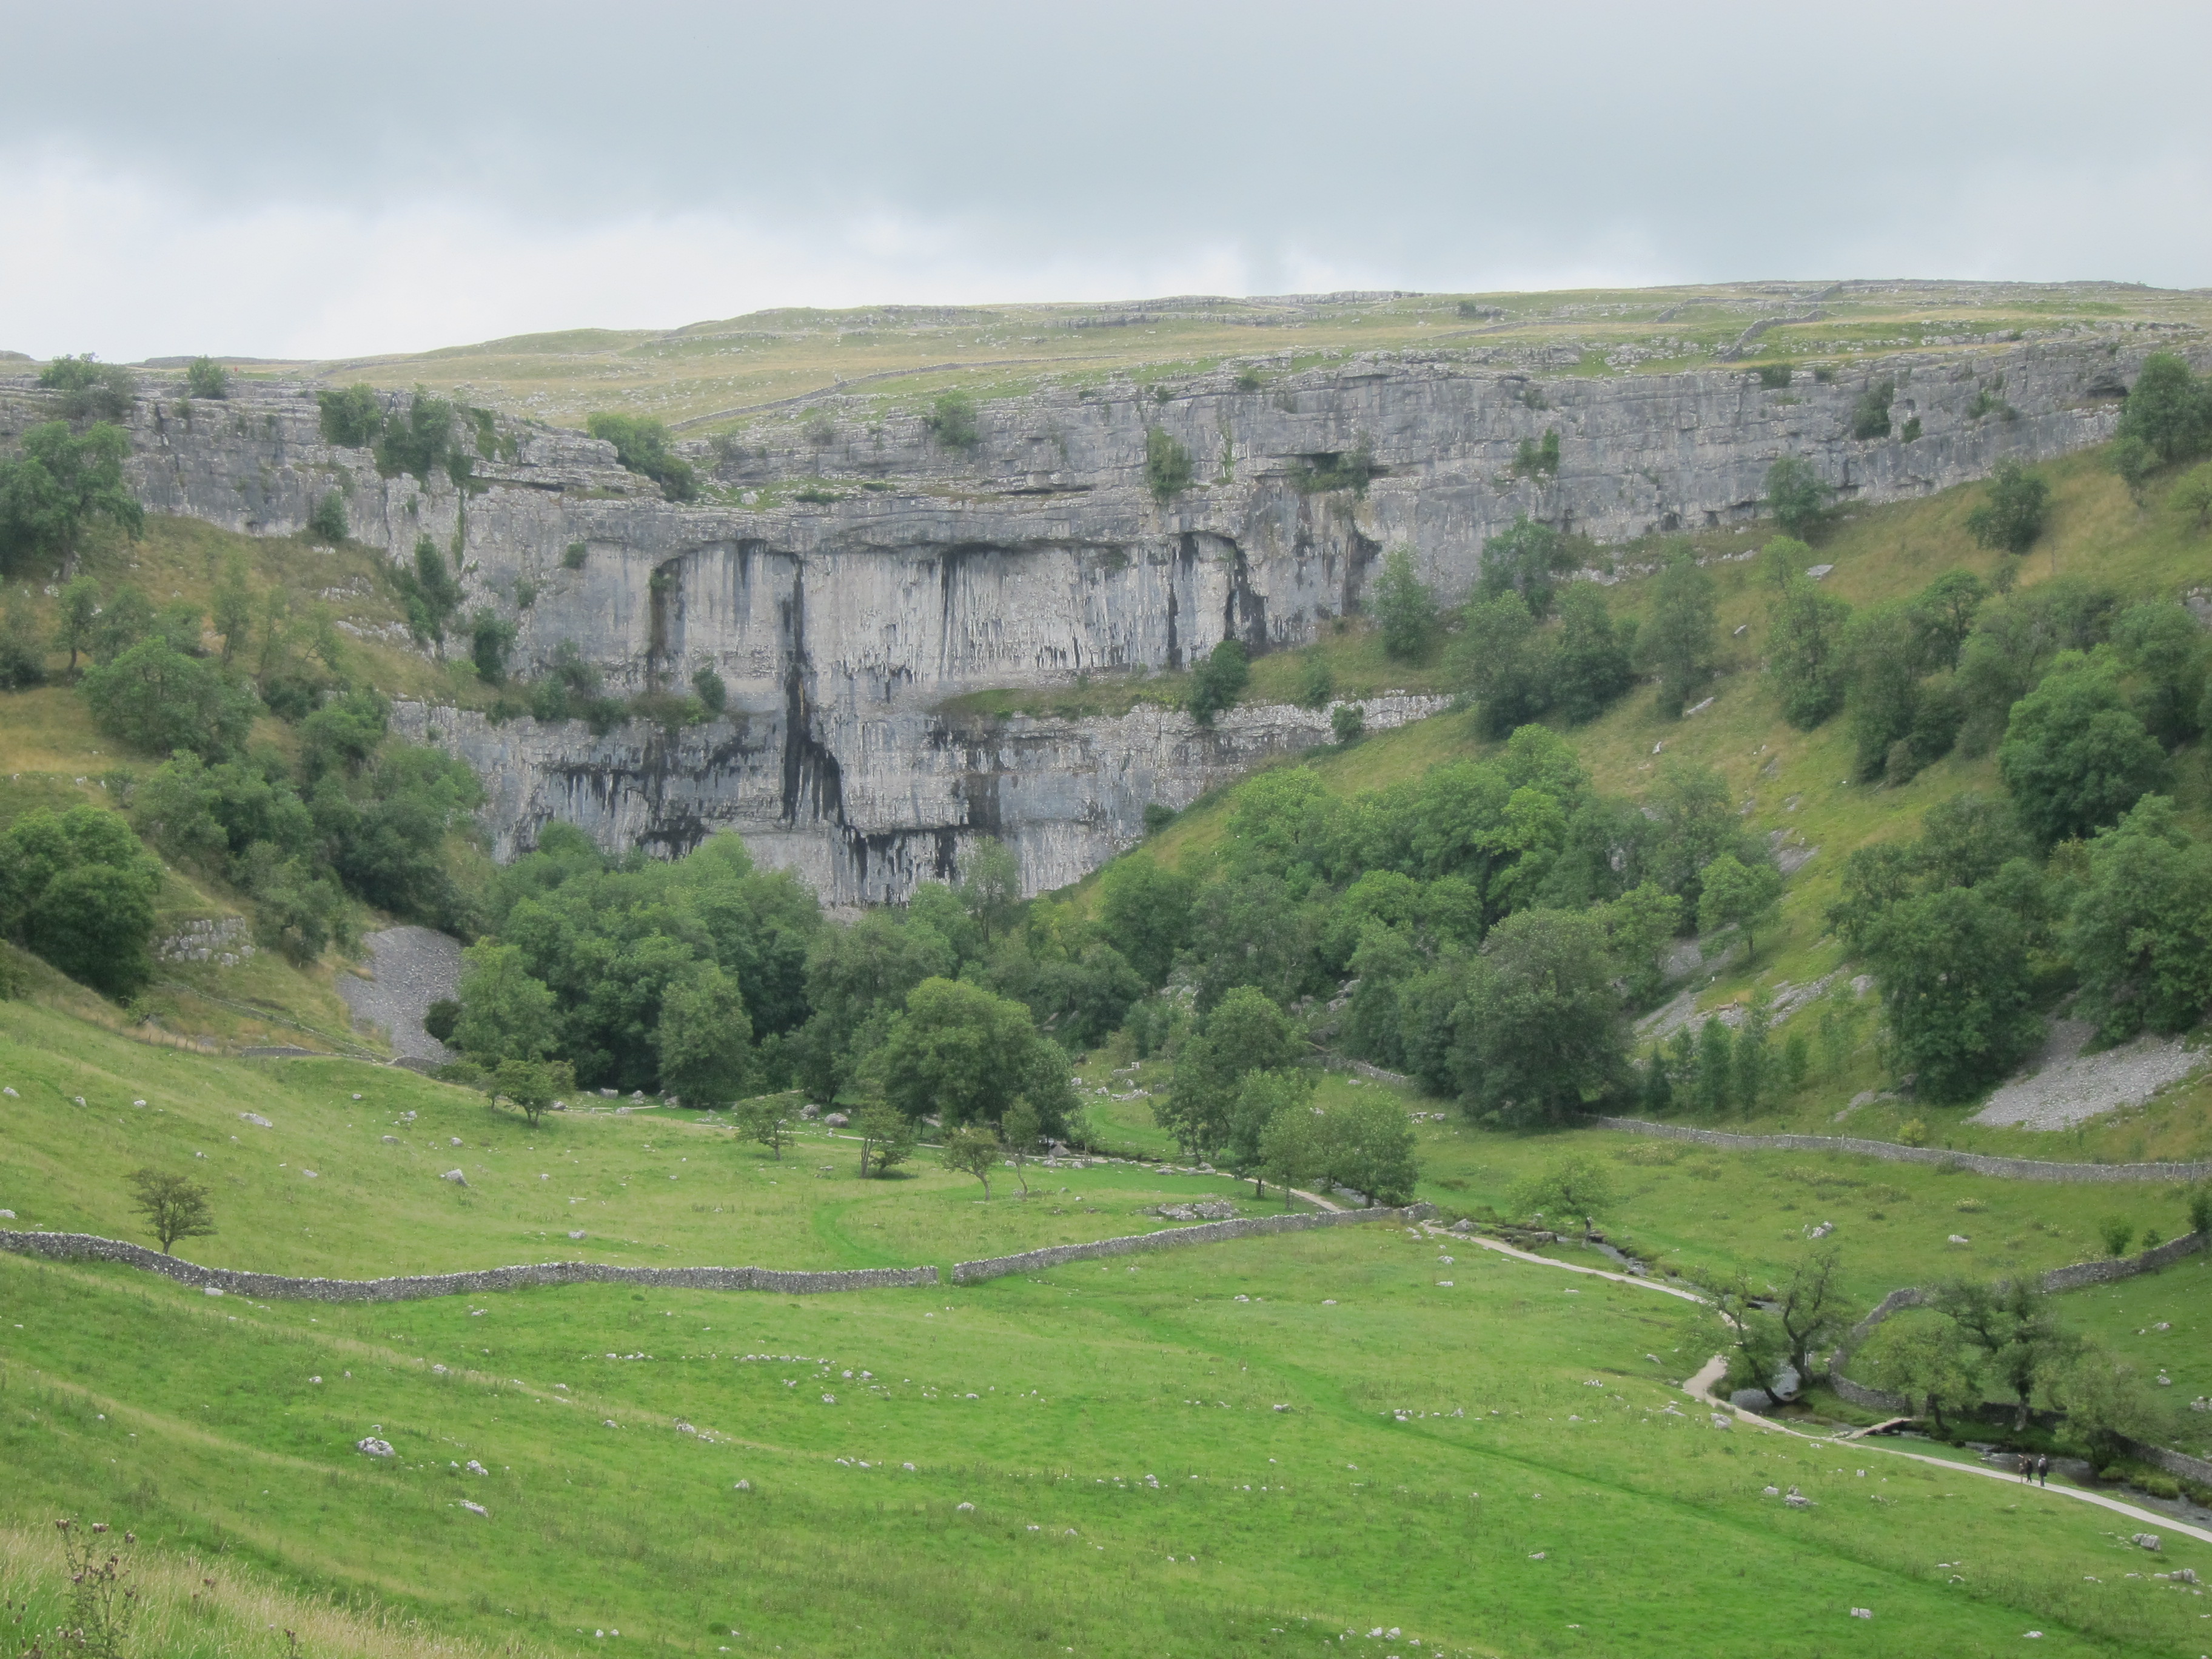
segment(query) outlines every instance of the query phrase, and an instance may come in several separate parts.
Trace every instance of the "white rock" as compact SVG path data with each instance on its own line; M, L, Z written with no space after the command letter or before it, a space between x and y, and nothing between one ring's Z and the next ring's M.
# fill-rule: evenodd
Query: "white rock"
M16 1091L11 1086L7 1086L0 1089L0 1094L3 1094L9 1098L21 1098Z
M313 1385L320 1385L323 1382L323 1378L319 1376L312 1376L308 1380Z
M469 1184L466 1181L463 1171L457 1168L443 1173L439 1178L465 1187Z
M464 1510L481 1516L488 1516L489 1511L483 1505L463 1499L459 1505Z
M2138 1533L2132 1535L2130 1541L2146 1551L2156 1553L2161 1550L2161 1542L2159 1535L2148 1533Z
M351 1094L351 1098L355 1101L360 1101L364 1098L363 1095L358 1092Z
M471 1459L463 1467L468 1472L481 1476L488 1474L488 1470L477 1460Z
M1858 1619L1871 1620L1873 1616L1870 1609L1854 1607L1850 1609L1850 1616Z
M395 1455L393 1449L388 1442L374 1437L368 1437L356 1443L356 1449L362 1454L374 1457L387 1458Z
M1969 1237L1955 1234L1948 1235L1948 1243L1956 1245L1962 1245L1971 1243Z
M0 1209L0 1219L14 1220L17 1218L16 1214L12 1209Z
M271 1121L258 1114L251 1111L243 1111L238 1115L240 1119L262 1127L273 1127ZM82 1103L81 1097L78 1103Z
M752 1491L749 1480L742 1479L734 1484L733 1490L743 1491Z
M963 1502L956 1506L957 1511L973 1511L975 1506L970 1502Z
M1732 1427L1732 1419L1726 1415L1719 1413L1712 1413L1711 1417L1712 1425L1718 1429L1729 1429Z
M398 1137L388 1134L385 1134L380 1139L384 1144L393 1145L399 1145Z
M221 1297L225 1293L222 1288L214 1285L204 1286L204 1294L212 1297Z
M568 1236L571 1240L580 1240L586 1237L585 1231L579 1230L568 1231Z

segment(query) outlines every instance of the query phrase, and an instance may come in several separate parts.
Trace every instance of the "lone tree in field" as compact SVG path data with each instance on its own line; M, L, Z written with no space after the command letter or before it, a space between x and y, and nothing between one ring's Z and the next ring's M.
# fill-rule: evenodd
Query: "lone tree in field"
M854 1125L861 1139L860 1176L886 1176L890 1170L910 1158L915 1142L914 1122L892 1105L880 1102L862 1108L855 1115Z
M990 1177L1000 1162L1000 1150L997 1135L986 1127L970 1125L955 1128L947 1133L939 1156L945 1169L970 1175L982 1184L987 1202L990 1197Z
M1594 1228L1598 1214L1612 1206L1615 1194L1611 1176L1604 1164L1587 1154L1571 1154L1514 1184L1510 1201L1516 1213L1580 1217L1586 1234Z
M532 1128L558 1096L574 1091L574 1068L567 1062L509 1058L502 1060L488 1074L483 1087L490 1101L503 1097L523 1113Z
M732 1110L732 1127L744 1137L769 1147L775 1159L780 1162L781 1148L790 1133L781 1095L769 1095L738 1101Z
M129 1177L134 1198L134 1206L145 1218L165 1255L173 1253L173 1245L181 1238L210 1236L216 1231L209 1205L209 1193L204 1187L185 1176L142 1168Z
M1024 1198L1029 1195L1025 1176L1025 1164L1035 1156L1042 1133L1040 1121L1036 1111L1025 1099L1018 1101L1006 1112L1000 1126L1006 1151L1013 1163Z

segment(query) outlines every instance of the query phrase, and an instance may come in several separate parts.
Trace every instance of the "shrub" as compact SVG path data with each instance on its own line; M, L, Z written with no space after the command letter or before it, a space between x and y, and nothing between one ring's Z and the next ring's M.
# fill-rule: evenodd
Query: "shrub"
M17 457L0 459L0 567L14 572L32 558L65 558L75 551L82 532L93 519L105 519L136 538L143 525L143 510L124 479L122 467L130 453L129 435L120 428L101 421L76 434L61 421L35 424L23 432Z
M719 673L710 667L702 667L694 674L691 684L699 703L709 716L719 719L726 708L728 696L726 684Z
M1921 417L1916 414L1907 419L1901 429L1900 435L1902 441L1908 443L1918 440L1923 434L1923 424Z
M1364 497L1370 481L1377 472L1369 445L1364 441L1349 453L1323 453L1297 464L1290 475L1291 484L1301 494L1327 493L1351 489L1356 495Z
M1998 755L1999 770L2013 796L2022 825L2045 847L2118 821L2140 798L2165 786L2169 769L2164 751L2127 705L2112 664L2064 653L2042 683L2014 704Z
M1486 598L1510 592L1517 592L1526 603L1530 615L1540 622L1550 615L1557 578L1573 568L1574 561L1557 528L1522 514L1510 528L1485 541L1478 591Z
M1889 410L1895 395L1895 381L1886 380L1869 386L1854 404L1850 425L1852 438L1863 441L1888 437L1893 430Z
M924 418L924 426L939 445L947 449L969 454L979 447L981 437L975 400L967 393L955 389L940 395Z
M1192 457L1187 447L1161 428L1154 426L1146 431L1146 482L1156 501L1164 505L1188 487L1193 476Z
M1780 695L1784 717L1793 725L1807 730L1818 726L1844 705L1846 686L1844 640L1851 612L1848 603L1820 588L1809 579L1799 574L1790 579L1772 609L1768 639L1769 672ZM1778 542L1802 551L1802 544Z
M1240 371L1236 377L1235 385L1238 391L1245 392L1255 392L1261 390L1264 385L1263 377L1255 370L1249 368Z
M2124 1255L2135 1235L2135 1226L2131 1219L2112 1216L2099 1224L2099 1236L2108 1256L2117 1258Z
M2168 505L2193 521L2193 526L2199 533L2212 528L2212 461L2195 468L2180 480L2168 497Z
M1787 363L1760 364L1756 370L1759 383L1764 389L1780 389L1790 386L1793 377L1792 366Z
M0 838L0 860L12 877L0 906L0 922L8 933L61 971L116 998L138 990L153 975L149 947L155 921L153 902L161 873L121 815L87 805L59 815L40 808L21 815Z
M1363 705L1353 703L1341 703L1331 711L1331 730L1335 741L1341 744L1358 740L1364 733L1364 713Z
M334 447L363 448L374 444L383 428L386 415L375 388L362 383L342 389L326 386L317 391L319 428L324 440Z
M1810 461L1800 456L1783 456L1770 465L1765 477L1765 493L1772 514L1785 535L1808 541L1828 523L1832 489L1821 479Z
M2200 381L2179 355L2160 352L2148 356L2130 392L2118 426L2119 438L2142 443L2160 464L2170 465L2203 453L2212 442L2212 382Z
M36 617L23 601L11 600L0 617L0 689L18 690L44 683L46 677L46 642Z
M100 364L88 353L81 357L64 356L53 360L37 379L39 386L61 392L60 410L66 420L127 421L137 401L137 380L133 374L123 365Z
M1968 514L1966 526L1979 545L2017 555L2024 554L2041 535L2048 520L2049 485L2041 475L2014 458L1999 462L1988 489L1988 500Z
M228 398L230 388L230 376L228 369L210 357L204 356L192 361L186 369L186 385L188 395L195 398L222 400Z
M433 397L419 385L415 390L404 421L386 420L375 445L375 459L380 471L386 477L409 473L425 483L431 471L447 462L452 448L453 405L448 401Z
M1558 431L1554 428L1547 430L1540 441L1524 437L1520 441L1511 471L1516 476L1528 478L1554 477L1558 471L1560 458L1560 445Z
M507 659L516 638L517 626L487 609L479 609L471 619L471 647L472 662L482 681L495 685L503 684L507 677Z
M1334 695L1334 676L1326 659L1316 652L1310 652L1304 655L1301 665L1297 700L1301 707L1319 711L1328 707Z
M410 631L419 645L443 641L446 623L458 609L464 595L459 580L449 572L444 557L434 543L428 536L417 538L413 571L391 567L390 575L408 614Z
M1146 833L1148 836L1160 832L1174 823L1177 815L1175 810L1159 802L1147 802L1144 809L1143 820Z
M1717 602L1711 580L1686 547L1673 551L1656 583L1651 616L1637 637L1638 653L1646 669L1656 673L1659 681L1658 707L1669 716L1679 716L1691 697L1711 677L1717 645Z
M349 528L343 497L340 492L333 490L325 494L315 504L307 520L307 528L310 534L319 540L335 544L343 543L348 538Z
M1249 681L1249 656L1243 644L1233 640L1224 640L1194 669L1189 702L1190 713L1200 726L1210 726L1217 714L1234 705Z
M97 726L108 735L149 752L162 755L185 749L212 762L225 759L242 747L258 708L258 700L250 688L227 677L216 664L181 653L159 635L142 640L109 661L88 670L80 687Z
M673 451L665 423L657 418L598 412L588 416L586 425L590 435L614 445L618 463L629 471L651 478L660 484L664 498L672 501L690 501L696 495L696 475L693 465Z
M580 541L570 543L564 550L562 560L562 568L569 570L580 570L586 566L588 551L587 544Z
M1389 551L1369 605L1380 629L1386 653L1395 659L1410 660L1425 654L1433 639L1437 622L1437 608L1433 592L1416 574L1411 549L1401 547Z

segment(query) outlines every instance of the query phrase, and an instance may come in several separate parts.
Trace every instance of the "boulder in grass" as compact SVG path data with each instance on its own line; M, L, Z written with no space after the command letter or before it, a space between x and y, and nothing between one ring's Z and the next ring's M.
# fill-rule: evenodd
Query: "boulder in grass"
M480 1516L488 1517L489 1512L486 1507L471 1501L462 1500L459 1505L464 1510Z
M356 1443L356 1449L363 1455L380 1458L388 1458L395 1455L394 1448L386 1441L373 1436L365 1437Z
M2130 1541L2148 1552L2157 1553L2161 1550L2161 1540L2158 1534L2148 1533L2138 1533L2132 1535Z
M439 1178L465 1187L469 1185L462 1170L457 1168L443 1173Z
M841 1112L831 1112L823 1115L821 1121L826 1127L841 1128L847 1127L850 1121L847 1114Z

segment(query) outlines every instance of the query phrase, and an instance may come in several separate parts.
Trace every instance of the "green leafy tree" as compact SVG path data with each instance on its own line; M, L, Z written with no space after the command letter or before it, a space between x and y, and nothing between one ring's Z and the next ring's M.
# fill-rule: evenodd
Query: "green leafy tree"
M1829 1347L1850 1324L1850 1306L1843 1282L1840 1252L1832 1247L1804 1255L1793 1262L1788 1278L1768 1303L1763 1316L1771 1321L1778 1333L1779 1354L1803 1381L1809 1381L1816 1369L1816 1356ZM1771 1385L1771 1376L1760 1385L1768 1387L1770 1398L1779 1404Z
M325 494L317 501L307 521L307 530L316 540L341 545L349 538L349 527L344 499L340 492L333 490Z
M491 685L504 684L507 673L507 659L518 632L516 625L488 609L479 609L470 620L471 659L480 679Z
M1221 1155L1231 1168L1251 1176L1255 1180L1255 1197L1265 1198L1266 1133L1277 1117L1286 1115L1310 1116L1316 1081L1313 1072L1293 1067L1247 1072L1240 1080L1228 1113L1228 1129Z
M1811 540L1830 522L1832 488L1822 480L1810 461L1801 456L1787 455L1779 458L1769 465L1764 479L1765 495L1771 512L1784 533L1802 542Z
M1234 639L1225 639L1217 644L1210 653L1193 669L1188 710L1200 725L1210 726L1216 715L1233 706L1243 692L1249 677L1249 657L1244 645Z
M1462 612L1461 629L1450 651L1450 665L1453 681L1477 701L1479 722L1485 735L1498 739L1540 718L1548 706L1554 672L1556 638L1538 627L1518 593L1510 592L1470 603Z
M88 574L74 578L61 592L57 608L56 645L70 653L68 671L72 677L76 676L79 654L91 649L101 607L100 588L95 579Z
M125 365L99 363L93 354L88 353L80 357L63 356L52 361L37 378L40 387L60 392L59 403L64 419L70 421L122 422L129 418L137 399L137 376Z
M907 995L903 1010L890 1021L884 1039L871 1065L884 1097L913 1119L939 1114L946 1126L999 1123L1016 1100L1027 1099L1047 1133L1066 1123L1074 1103L1066 1058L1056 1044L1037 1033L1027 1007L976 985L943 978L925 979Z
M776 1094L741 1100L732 1109L731 1127L744 1138L769 1147L773 1157L780 1163L781 1148L791 1133L784 1097ZM867 1151L864 1144L864 1162Z
M1863 1374L1876 1386L1901 1395L1920 1405L1940 1434L1945 1432L1944 1412L1969 1413L1983 1398L1978 1365L1982 1355L1965 1343L1953 1322L1937 1317L1892 1317L1878 1328L1856 1357L1864 1363Z
M1585 1235L1595 1230L1599 1217L1615 1205L1618 1194L1607 1164L1588 1153L1568 1153L1513 1183L1507 1204L1516 1216L1579 1218Z
M143 640L109 662L89 668L82 680L82 694L97 726L107 735L156 755L185 749L211 761L224 759L241 750L259 704L251 688L225 675L215 663L182 654L159 637Z
M887 1176L891 1170L911 1158L916 1136L913 1120L887 1103L874 1103L864 1107L854 1115L854 1127L861 1139L860 1174L863 1178ZM1018 1103L1014 1111L1027 1109Z
M1026 1165L1036 1155L1042 1137L1038 1115L1025 1100L1016 1102L1008 1110L1000 1127L1004 1149L1013 1164L1024 1197L1027 1197Z
M495 1068L506 1059L539 1060L556 1048L558 1040L555 998L548 987L531 975L520 948L486 939L467 948L459 988L462 1012L453 1030L453 1042L480 1064Z
M2109 662L2063 653L2046 678L2013 706L1997 763L2023 827L2045 847L2114 823L2144 794L2163 788L2171 771L2162 750L2127 704L2114 666Z
M1251 984L1231 988L1203 1018L1197 1030L1183 1040L1176 1056L1171 1088L1166 1099L1154 1101L1154 1116L1190 1157L1211 1159L1221 1154L1238 1132L1237 1109L1240 1090L1248 1073L1282 1070L1295 1065L1303 1045L1294 1021L1263 991ZM1247 1152L1256 1151L1257 1130L1247 1137Z
M1629 647L1614 627L1601 589L1591 583L1573 583L1562 589L1556 602L1559 620L1557 646L1551 660L1551 702L1571 724L1581 725L1595 719L1632 686L1634 678Z
M2026 553L2041 536L2048 522L2050 487L2043 476L2016 459L2000 460L1988 487L1987 500L1967 514L1966 528L1980 545L2017 556Z
M1146 854L1123 855L1109 865L1100 878L1100 920L1107 937L1149 987L1164 983L1176 954L1189 939L1195 881L1189 876L1165 867Z
M1717 858L1700 872L1699 928L1706 933L1729 927L1741 932L1747 941L1747 963L1756 957L1756 932L1776 919L1784 890L1783 878L1773 864L1761 860L1746 864L1731 852Z
M1912 748L1911 738L1926 700L1925 665L1907 607L1891 604L1863 608L1849 620L1844 647L1848 678L1847 705L1856 752L1855 773L1862 781L1873 781L1889 773L1893 782L1903 782L1925 761ZM1905 746L1894 769L1890 763L1900 744Z
M18 690L43 684L46 678L47 642L45 632L27 599L11 599L0 614L0 689Z
M1638 635L1638 653L1644 668L1658 678L1658 705L1662 713L1676 717L1712 675L1717 651L1717 603L1712 581L1686 547L1672 552L1656 581L1650 617Z
M512 1058L503 1059L489 1074L484 1086L489 1097L505 1099L522 1113L533 1129L556 1099L575 1089L573 1069L567 1062Z
M2131 441L2142 447L2162 465L2170 465L2197 457L2212 445L2212 386L2197 378L2185 360L2175 353L2160 352L2147 356L2126 401L2117 434L2123 444Z
M939 396L924 420L925 427L941 447L964 453L972 453L981 441L975 399L964 392L951 391Z
M211 1236L216 1232L208 1188L188 1177L143 1167L129 1176L133 1206L144 1218L164 1255L172 1254L175 1243L185 1238Z
M1587 913L1533 907L1508 916L1493 928L1470 976L1465 1000L1453 1018L1452 1066L1464 1103L1483 1121L1519 1126L1559 1121L1589 1108L1620 1087L1627 1068L1612 963L1601 921Z
M230 391L230 374L227 368L210 356L203 356L192 361L186 368L186 390L191 398L211 400L227 400Z
M1146 470L1146 483L1156 501L1164 506L1189 487L1194 471L1190 450L1160 426L1147 428Z
M425 483L432 471L447 465L453 452L453 407L449 401L433 397L424 387L416 386L404 418L386 417L375 443L375 458L380 471L387 477L409 473Z
M1551 613L1559 578L1572 568L1575 562L1556 527L1529 519L1524 514L1508 530L1486 540L1483 550L1479 591L1488 599L1510 592L1519 595L1537 621L1544 621Z
M1958 668L1963 647L1990 591L1978 575L1960 568L1943 572L1909 603L1906 614L1920 643L1917 656L1926 667L1948 671Z
M1381 634L1386 654L1396 660L1414 661L1425 654L1434 640L1439 617L1434 592L1419 578L1411 549L1401 547L1389 550L1366 605Z
M1954 1324L1961 1340L1975 1352L1979 1370L2013 1395L2016 1408L2014 1431L2026 1428L2035 1389L2081 1352L2080 1341L2063 1330L2048 1296L2039 1289L2031 1275L2022 1274L1993 1285L1954 1280L1939 1287L1933 1305Z
M1949 888L1895 902L1869 931L1864 951L1880 981L1898 1070L1917 1073L1919 1097L1937 1103L1964 1100L2006 1075L2042 1036L2042 1022L2033 1008L2030 955L2022 923L1980 888Z
M1001 1160L998 1137L992 1130L979 1124L967 1124L949 1130L940 1149L940 1161L945 1169L969 1176L981 1182L987 1202L990 1197L990 1182Z
M711 667L702 667L692 678L694 694L710 719L720 719L726 711L728 701L728 688L721 676Z
M2177 1425L2151 1383L2136 1366L2094 1345L2084 1344L2056 1377L2050 1389L2066 1412L2063 1431L2098 1471L2105 1471L2136 1455L2137 1444L2173 1444Z
M1735 1036L1730 1059L1732 1091L1736 1106L1746 1115L1755 1113L1772 1092L1775 1067L1771 1043L1771 997L1764 986L1756 986L1746 1006L1743 1021Z
M375 443L385 425L385 414L380 396L373 386L362 383L345 388L323 387L317 392L319 424L324 441L336 447L365 448Z
M1851 420L1851 434L1854 439L1866 441L1887 437L1893 430L1890 407L1895 398L1895 382L1889 379L1869 385L1855 403Z
M1403 1205L1412 1201L1419 1178L1415 1133L1403 1106L1395 1097L1376 1089L1334 1103L1324 1110L1317 1121L1327 1180L1364 1194L1378 1205Z
M2129 669L2135 684L2132 705L2147 728L2162 745L2177 746L2197 736L2203 728L2208 680L2212 680L2212 645L2192 614L2182 605L2168 602L2147 602L2130 606L2116 617L2112 630L2112 647Z
M1300 706L1313 710L1326 708L1334 697L1334 679L1326 659L1316 651L1310 650L1302 655L1297 700Z
M1693 1073L1695 1101L1700 1111L1711 1118L1725 1115L1735 1098L1733 1034L1727 1024L1716 1015L1705 1019L1698 1032Z
M247 586L246 564L242 556L234 551L227 556L214 588L212 619L215 631L223 639L222 660L226 665L234 661L240 647L250 641L253 619L252 596Z
M586 428L591 436L613 444L621 466L659 483L665 499L678 501L691 501L698 492L695 466L674 450L666 424L659 419L598 411L587 416Z
M1810 730L1820 725L1843 706L1846 691L1844 637L1852 611L1849 605L1802 574L1790 578L1772 606L1767 644L1769 672L1775 684L1785 719L1801 729Z
M1338 744L1346 744L1358 741L1364 735L1364 705L1347 702L1337 705L1330 712L1330 726L1332 738Z
M58 815L40 808L21 814L0 837L0 919L9 934L56 968L112 997L123 998L141 988L153 975L150 945L155 923L154 898L161 874L122 815L87 805Z
M1648 879L1603 906L1600 912L1612 958L1625 983L1631 1004L1645 1005L1655 1000L1664 987L1666 963L1680 922L1682 901Z
M2212 529L2212 462L2196 466L2178 482L2167 498L2167 507L2184 516L2199 533Z
M737 1098L750 1079L753 1066L752 1025L735 980L714 962L701 962L663 988L653 1038L662 1088L692 1106L714 1106Z
M0 463L0 568L13 574L35 561L66 559L76 552L85 527L96 520L108 522L135 539L143 529L143 510L125 481L122 468L131 450L128 434L121 428L102 421L76 433L64 422L33 424L22 433L19 454Z
M2100 1037L2118 1042L2145 1029L2175 1034L2196 1025L2212 1006L2212 849L2187 834L2169 797L2147 794L2115 827L2098 835L2087 848L2087 879L2080 884L2064 933L2063 951L2081 979L2080 1013L2098 1022Z
M986 944L1009 927L1021 904L1021 872L1018 854L1001 840L987 836L977 842L967 861L959 891L961 903L979 927Z
M1259 1169L1261 1181L1274 1181L1287 1206L1293 1192L1323 1179L1326 1173L1325 1152L1320 1129L1321 1112L1310 1106L1304 1112L1285 1111L1271 1117L1261 1136Z
M410 631L418 644L443 643L446 624L459 608L465 595L457 576L449 571L444 556L428 536L418 538L414 553L413 568L392 568L392 578L408 614Z

